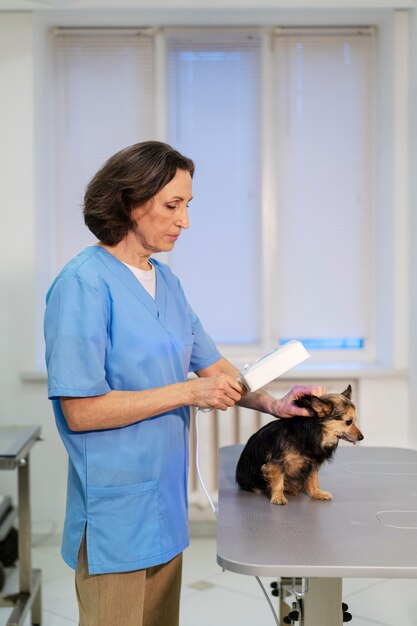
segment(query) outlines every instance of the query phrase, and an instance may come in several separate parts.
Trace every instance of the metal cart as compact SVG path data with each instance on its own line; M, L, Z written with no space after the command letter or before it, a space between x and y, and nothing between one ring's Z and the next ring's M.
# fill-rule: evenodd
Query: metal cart
M41 570L31 568L31 526L30 503L30 468L29 457L32 446L41 439L41 428L37 426L0 426L0 470L17 470L18 476L18 500L17 509L11 505L11 500L6 497L2 502L3 517L0 517L0 535L10 531L15 518L18 519L19 588L17 592L6 596L0 596L0 606L5 607L9 606L13 608L6 626L23 626L26 617L30 609L32 625L41 626Z
M6 567L14 565L18 558L18 534L14 524L17 514L16 507L13 507L11 496L0 496L0 591L2 591L6 578Z

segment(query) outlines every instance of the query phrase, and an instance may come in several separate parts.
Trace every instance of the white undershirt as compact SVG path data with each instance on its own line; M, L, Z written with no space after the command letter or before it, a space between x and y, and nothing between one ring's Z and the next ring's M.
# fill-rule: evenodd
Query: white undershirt
M154 266L152 265L150 270L143 270L125 263L124 263L132 272L136 277L142 285L146 291L150 294L153 299L155 299L156 289L156 274Z

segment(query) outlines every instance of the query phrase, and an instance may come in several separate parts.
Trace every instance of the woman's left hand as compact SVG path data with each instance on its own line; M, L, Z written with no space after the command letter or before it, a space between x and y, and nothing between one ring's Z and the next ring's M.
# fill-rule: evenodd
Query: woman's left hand
M285 418L290 418L296 416L311 416L310 412L306 408L301 408L294 404L294 401L304 395L310 395L321 396L327 394L326 387L314 385L307 386L295 385L282 399L275 399L272 403L270 413L276 417Z

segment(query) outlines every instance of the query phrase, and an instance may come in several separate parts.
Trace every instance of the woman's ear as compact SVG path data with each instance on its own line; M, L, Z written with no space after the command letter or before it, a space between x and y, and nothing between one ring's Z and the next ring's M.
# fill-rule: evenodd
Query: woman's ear
M343 395L349 399L351 399L352 389L351 385L349 384L347 388L342 392L342 396Z
M321 418L325 418L331 415L333 411L334 406L331 400L313 395L305 394L293 402L300 408L305 408L310 411L312 416L316 416Z

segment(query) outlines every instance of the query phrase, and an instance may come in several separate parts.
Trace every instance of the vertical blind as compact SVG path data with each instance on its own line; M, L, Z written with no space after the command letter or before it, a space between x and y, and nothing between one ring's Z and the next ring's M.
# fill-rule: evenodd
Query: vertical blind
M83 224L82 203L86 184L105 161L118 150L134 143L153 138L153 93L154 65L152 37L145 35L62 34L58 33L55 38L55 134L56 140L54 213L55 217L55 264L57 270L70 258L85 246L95 241Z
M371 291L372 251L371 215L372 211L372 152L373 34L281 34L275 38L277 136L276 140L277 154L278 231L277 235L279 302L276 334L280 337L298 337L311 340L316 347L359 347L369 339L370 333L372 295Z
M194 198L190 206L191 232L183 234L169 262L181 278L192 303L201 316L208 330L219 342L251 344L261 340L261 317L260 304L262 279L260 229L260 160L261 156L260 133L260 92L261 39L256 34L230 33L168 35L168 125L169 141L196 161L196 170L193 188Z

